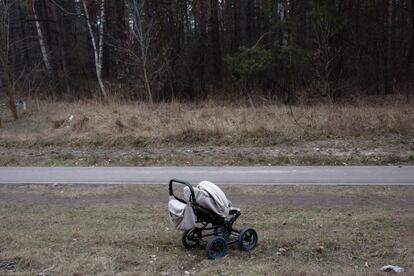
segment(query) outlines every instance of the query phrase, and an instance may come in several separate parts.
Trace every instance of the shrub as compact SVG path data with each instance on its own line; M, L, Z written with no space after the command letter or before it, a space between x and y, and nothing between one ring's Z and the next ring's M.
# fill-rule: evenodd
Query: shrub
M272 64L272 55L271 51L256 47L250 48L241 47L233 56L227 56L225 60L233 76L238 79L244 78L248 78L255 75L262 73L270 68Z

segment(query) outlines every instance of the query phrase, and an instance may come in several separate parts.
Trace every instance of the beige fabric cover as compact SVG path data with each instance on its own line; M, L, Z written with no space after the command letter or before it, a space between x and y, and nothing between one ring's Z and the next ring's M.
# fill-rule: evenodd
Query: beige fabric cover
M213 183L209 181L201 181L197 187L201 190L205 191L212 197L216 204L220 213L217 213L223 217L227 217L232 204L231 203L227 198L223 191L216 185Z
M196 218L193 210L191 206L191 203L185 204L177 200L172 196L170 196L168 207L170 212L170 219L175 228L179 230L188 230L194 227L195 225Z
M224 193L218 186L211 182L207 181L203 181L195 188L193 188L195 194L196 202L203 207L214 212L222 217L227 217L231 206L231 202L227 199ZM185 186L184 191L184 196L186 201L189 201L191 193L189 188Z

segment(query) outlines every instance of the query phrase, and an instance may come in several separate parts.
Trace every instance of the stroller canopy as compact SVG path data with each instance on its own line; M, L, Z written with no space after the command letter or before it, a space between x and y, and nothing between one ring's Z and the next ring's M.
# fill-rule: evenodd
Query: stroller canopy
M195 201L201 206L224 218L228 216L231 208L231 202L227 198L222 190L218 186L211 182L207 181L202 181L194 188ZM185 186L184 191L184 198L189 203L185 204L171 196L169 202L169 207L171 222L178 230L187 230L192 228L195 224L196 218L190 202L191 192L189 188Z
M213 183L208 181L202 181L194 190L196 201L198 204L222 217L227 217L231 206L231 202L227 198L223 191L219 187ZM185 186L184 191L185 200L189 201L190 196L191 194L189 188Z

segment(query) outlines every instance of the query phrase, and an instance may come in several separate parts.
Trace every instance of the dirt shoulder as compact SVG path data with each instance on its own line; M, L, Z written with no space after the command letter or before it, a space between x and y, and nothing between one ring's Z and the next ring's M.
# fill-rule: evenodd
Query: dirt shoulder
M81 147L47 146L18 147L12 146L0 147L0 166L148 166L155 165L159 166L210 165L216 166L227 165L390 165L410 165L414 164L414 142L411 137L399 136L388 136L386 137L356 138L350 139L338 139L290 142L272 146L196 146L192 145L186 146L168 146L164 145L156 146L111 148L91 146Z

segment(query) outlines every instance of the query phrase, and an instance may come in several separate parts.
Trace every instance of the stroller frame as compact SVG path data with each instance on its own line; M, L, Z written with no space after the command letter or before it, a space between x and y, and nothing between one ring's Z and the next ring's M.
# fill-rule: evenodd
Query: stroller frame
M209 259L217 259L226 256L227 246L238 243L241 251L251 251L255 249L258 240L256 231L252 228L243 228L239 230L233 228L233 225L242 213L237 209L230 209L229 214L226 218L224 218L213 212L205 208L197 203L193 187L189 182L176 179L171 179L169 182L169 195L174 197L177 200L185 204L190 203L196 217L196 223L201 224L201 227L195 227L184 232L182 238L183 245L187 248L194 248L200 245L203 239L209 237L214 237L206 244L206 252ZM174 194L173 187L174 183L185 185L189 188L191 194L188 202Z

